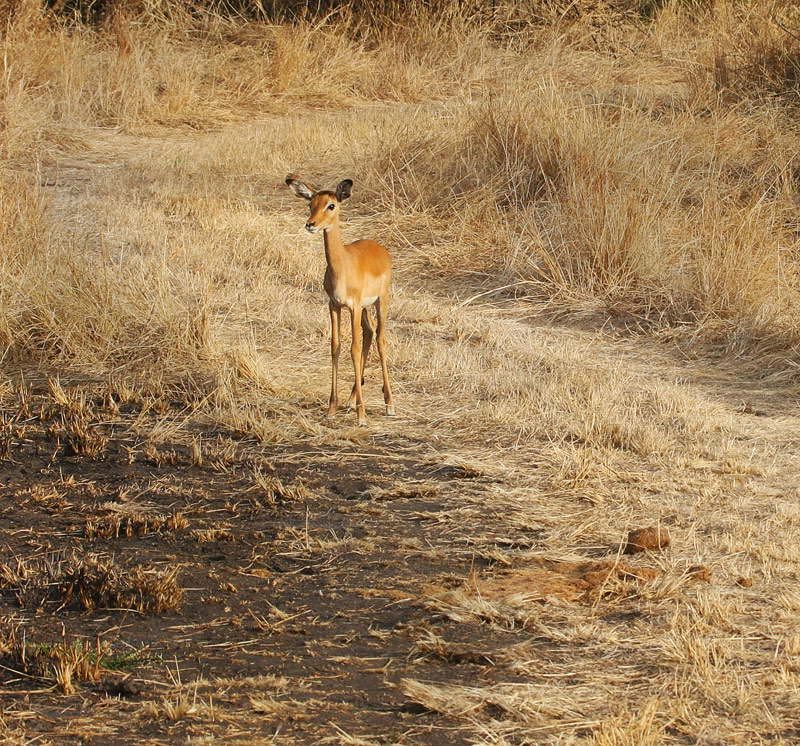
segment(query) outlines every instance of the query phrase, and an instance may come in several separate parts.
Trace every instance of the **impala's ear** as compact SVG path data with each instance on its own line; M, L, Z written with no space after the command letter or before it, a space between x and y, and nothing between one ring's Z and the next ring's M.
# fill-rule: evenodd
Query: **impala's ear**
M340 202L345 200L350 196L353 183L352 179L345 179L338 184L336 188L335 193L336 199Z
M289 175L284 181L294 194L299 197L307 200L311 200L313 196L313 193L306 184L299 180L293 175Z

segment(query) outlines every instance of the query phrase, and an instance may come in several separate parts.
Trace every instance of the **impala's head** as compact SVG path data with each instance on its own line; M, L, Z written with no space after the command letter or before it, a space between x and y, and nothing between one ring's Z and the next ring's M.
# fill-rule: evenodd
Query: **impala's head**
M314 191L294 176L290 175L285 179L286 183L295 195L310 202L310 214L305 226L306 230L312 233L330 228L338 218L340 203L349 197L353 182L349 178L340 182L334 191L326 190Z

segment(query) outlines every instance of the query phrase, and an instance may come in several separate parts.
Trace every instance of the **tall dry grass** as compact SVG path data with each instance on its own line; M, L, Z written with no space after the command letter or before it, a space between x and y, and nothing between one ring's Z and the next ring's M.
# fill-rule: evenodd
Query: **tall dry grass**
M800 166L794 147L799 21L792 3L757 0L708 4L665 3L648 6L649 16L613 5L552 5L550 15L512 4L447 4L428 14L416 6L367 17L346 6L327 16L277 21L275 13L253 20L177 2L114 6L93 26L50 13L36 0L20 0L11 6L2 35L0 94L2 189L2 320L5 360L24 359L100 370L137 370L159 361L178 375L215 366L235 347L229 323L243 297L240 284L215 282L202 272L220 238L210 223L227 221L229 238L237 217L261 225L256 213L227 195L234 170L278 179L286 167L303 166L322 177L338 166L356 172L372 233L405 247L406 282L485 290L508 285L561 311L624 315L685 339L774 352L796 360L798 348L797 194ZM62 203L55 212L41 175L69 154L102 149L96 128L179 139L238 120L265 116L300 133L294 145L275 137L262 152L203 154L209 168L155 175L147 188L174 190L175 196L152 194L143 212L149 231L134 254L104 242L102 226L64 230ZM352 132L327 131L313 112L354 111ZM184 220L203 226L189 255L175 248ZM241 278L260 262L247 252L234 254L227 278ZM278 237L248 243L248 251L269 257ZM186 195L172 183L181 176L202 180L204 186Z
M780 346L797 344L798 279L796 260L797 162L794 127L780 109L761 109L746 116L723 108L702 119L685 107L667 113L651 101L632 99L604 102L565 93L556 81L546 80L528 90L501 93L451 119L451 132L444 128L400 149L424 154L413 159L413 184L422 186L406 207L418 201L450 218L450 228L469 236L466 249L474 268L501 276L499 282L528 281L548 297L558 293L567 304L589 305L665 323L690 322L718 332L721 324L746 334L755 342L769 338ZM401 182L410 180L402 163L394 177ZM457 152L460 158L447 160L446 152Z
M202 351L207 343L206 291L201 279L186 285L187 275L170 267L169 258L126 256L124 266L101 249L100 254L51 232L38 230L35 223L44 207L34 188L16 183L3 188L3 204L16 207L1 234L6 249L2 256L2 274L10 280L3 286L3 338L7 361L19 357L65 362L88 371L126 361L148 366L175 351L175 361Z

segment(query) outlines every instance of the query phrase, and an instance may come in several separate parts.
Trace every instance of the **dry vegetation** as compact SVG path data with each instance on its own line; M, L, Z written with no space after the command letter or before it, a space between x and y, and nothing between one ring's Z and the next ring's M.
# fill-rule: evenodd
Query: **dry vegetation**
M800 131L800 13L790 0L564 2L320 3L316 14L291 15L286 2L196 5L175 0L87 3L0 2L0 357L0 739L13 744L131 743L582 744L796 743L800 737L800 550L798 372L800 361ZM306 214L282 183L290 170L326 186L353 177L343 237L371 236L390 247L395 269L387 335L398 417L383 418L375 360L368 366L365 396L369 426L356 429L354 413L322 420L330 373L321 245L301 231ZM650 528L651 545L633 530Z

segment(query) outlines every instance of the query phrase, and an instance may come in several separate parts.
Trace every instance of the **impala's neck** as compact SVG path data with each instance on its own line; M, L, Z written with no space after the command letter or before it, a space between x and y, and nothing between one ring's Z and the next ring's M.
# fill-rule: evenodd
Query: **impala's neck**
M341 274L344 270L345 257L344 246L341 239L338 216L331 226L323 231L324 245L327 264L331 269L334 274Z

